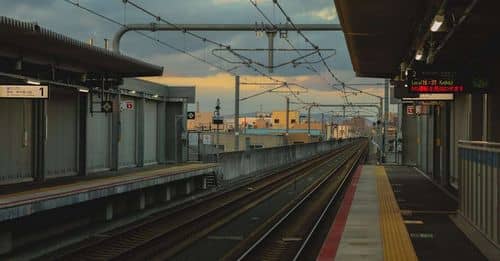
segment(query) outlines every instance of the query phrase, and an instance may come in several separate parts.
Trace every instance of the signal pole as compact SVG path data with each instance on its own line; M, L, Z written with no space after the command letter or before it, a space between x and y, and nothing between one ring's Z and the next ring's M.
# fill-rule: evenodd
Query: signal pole
M289 97L286 97L286 124L285 141L285 145L288 145L288 141L289 127L289 107L290 101Z
M240 93L240 76L235 76L235 103L234 130L234 149L235 151L239 151L239 130L240 132L239 123L239 113Z

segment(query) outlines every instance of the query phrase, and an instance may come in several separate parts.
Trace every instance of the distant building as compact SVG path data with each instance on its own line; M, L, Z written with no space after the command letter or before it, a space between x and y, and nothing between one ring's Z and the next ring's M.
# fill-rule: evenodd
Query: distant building
M211 130L212 124L212 119L213 113L211 112L196 112L195 119L193 120L188 120L188 130L207 131Z
M271 116L272 120L272 128L281 129L285 129L286 127L286 111L273 111ZM293 128L293 126L299 123L300 117L300 112L298 111L289 111L289 128Z

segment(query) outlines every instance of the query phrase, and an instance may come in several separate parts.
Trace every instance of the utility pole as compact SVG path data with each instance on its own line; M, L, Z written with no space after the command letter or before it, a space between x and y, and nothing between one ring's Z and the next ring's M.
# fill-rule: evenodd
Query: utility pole
M234 149L235 151L239 151L239 116L240 90L240 76L235 76L235 106L234 125Z
M216 124L216 143L217 161L219 158L219 125L224 122L220 115L220 108L221 110L220 104L220 100L218 97L217 100L212 123Z
M383 162L385 162L385 151L387 138L387 125L389 117L389 80L387 79L385 79L385 86L384 97L385 101L384 108L384 114L383 125L384 133L383 131L384 136L383 137L382 148Z
M345 125L346 117L346 107L345 106L341 107L343 108L343 121Z
M332 112L331 116L330 135L330 140L332 140L334 135L334 115Z
M322 113L321 116L321 134L323 138L324 139L325 139L325 135L324 130L325 129L324 126L325 119L324 118L324 113Z
M289 97L286 97L286 124L285 141L285 145L288 145L288 141L289 127L289 107L290 101Z
M312 106L311 104L308 108L308 137L312 136L311 135L311 110Z
M377 125L379 145L379 152L380 150L379 157L379 162L382 163L383 155L383 143L384 143L382 131L382 122L381 122L383 119L383 99L381 96L380 100L379 115L379 120L377 121Z

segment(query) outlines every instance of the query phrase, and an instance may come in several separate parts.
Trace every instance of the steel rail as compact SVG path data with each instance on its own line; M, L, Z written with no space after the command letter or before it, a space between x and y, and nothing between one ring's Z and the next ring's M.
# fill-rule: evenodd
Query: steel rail
M300 256L305 248L309 243L309 241L312 237L320 223L321 223L334 202L337 198L340 192L344 189L347 182L352 174L352 172L362 157L362 153L352 165L349 170L348 173L343 179L339 187L332 196L319 217L316 221L313 227L308 234L306 238L297 252L293 259L294 261L299 259Z
M148 231L152 225L161 225L162 220L167 219L184 211L195 211L196 217L178 224L172 225L161 234L146 236L146 239L138 245L133 242L133 246L127 246L117 245L119 246L111 245L115 248L123 248L118 253L110 252L107 250L102 253L111 258L115 258L143 246L160 237L177 230L181 227L195 223L204 217L208 217L214 213L242 199L246 198L250 195L254 195L260 191L264 191L274 186L278 186L288 178L303 170L308 168L316 162L323 163L328 158L337 153L341 153L353 147L353 142L337 148L329 153L319 156L310 161L305 164L301 164L281 172L278 176L271 175L259 180L251 182L243 186L257 186L254 184L261 184L258 190L247 192L237 192L243 187L239 187L213 197L208 197L212 202L217 199L221 200L225 198L231 198L219 203L212 207L207 207L199 213L194 209L206 202L205 200L196 203L184 209L179 209L180 212L161 214L156 214L154 218L144 223L139 221L136 225L130 226L124 230L120 230L110 238L104 239L96 244L92 242L88 245L83 244L83 247L78 247L80 244L76 245L78 249L65 254L59 258L74 257L84 257L90 253L96 254L102 252L102 248L106 242L116 244L113 239L123 237L128 234L131 236L140 236L144 231Z
M349 159L346 160L346 161L339 165L326 176L297 203L290 209L270 228L257 240L242 254L238 257L238 261L244 260L251 253L279 227L284 222L299 208L314 194L327 182L329 181L331 177L335 175L338 171L348 163ZM353 155L357 154L355 152Z

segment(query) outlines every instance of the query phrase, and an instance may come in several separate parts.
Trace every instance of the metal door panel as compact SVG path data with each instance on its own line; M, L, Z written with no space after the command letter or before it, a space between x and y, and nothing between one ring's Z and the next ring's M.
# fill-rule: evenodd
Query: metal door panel
M32 169L32 108L31 101L27 100L11 99L0 99L0 184L5 183L11 183L31 180L33 176Z
M120 112L121 126L121 135L119 143L119 167L133 167L137 166L137 116L136 118L137 110L135 105L132 109L124 109ZM138 102L132 98L127 98L123 97L122 101L131 101L135 104Z
M89 112L87 119L87 166L88 172L92 173L93 172L109 170L111 157L110 153L111 147L111 114L99 113L90 114Z
M70 90L61 88L51 88L49 101L47 99L47 131L46 164L46 177L48 178L77 175L77 103L77 96L74 90Z
M144 127L144 164L148 165L151 164L155 164L158 162L157 155L158 133L158 109L157 102L151 101L146 100L144 112L145 112L144 119L145 126Z

